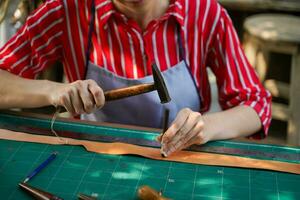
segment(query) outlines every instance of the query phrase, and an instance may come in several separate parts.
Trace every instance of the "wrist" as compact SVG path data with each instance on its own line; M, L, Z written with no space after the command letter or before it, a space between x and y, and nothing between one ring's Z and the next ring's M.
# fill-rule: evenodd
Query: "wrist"
M203 132L203 136L205 143L210 141L215 140L215 138L216 130L212 130L215 129L214 126L213 122L210 116L211 115L203 115L202 120L203 118L204 125Z
M50 105L57 106L58 103L55 97L57 96L57 92L62 85L63 87L63 83L59 83L47 80L43 80L43 85L45 85L44 89L42 93L46 101L46 105Z

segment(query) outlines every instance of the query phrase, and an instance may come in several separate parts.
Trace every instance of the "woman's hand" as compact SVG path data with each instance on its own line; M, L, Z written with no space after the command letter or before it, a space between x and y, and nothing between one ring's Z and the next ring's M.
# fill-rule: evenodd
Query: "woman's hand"
M185 108L180 111L172 124L164 134L157 139L162 142L162 147L161 151L164 156L168 156L174 152L181 150L190 146L194 144L198 144L198 145L206 143L208 140L207 136L203 132L205 124L204 125L203 116L199 112L195 112L187 108Z
M79 80L72 83L64 84L59 83L55 87L54 91L50 91L50 101L52 105L57 106L61 106L65 107L67 111L73 115L77 115L85 113L92 113L96 109L100 108L104 105L105 101L103 90L99 87L95 81L91 80Z

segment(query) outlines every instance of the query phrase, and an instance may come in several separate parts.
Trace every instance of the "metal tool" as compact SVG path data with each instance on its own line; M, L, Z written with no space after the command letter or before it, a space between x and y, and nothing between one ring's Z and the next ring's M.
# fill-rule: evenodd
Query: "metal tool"
M79 200L97 200L97 198L95 197L80 193L81 194L77 194L79 195L77 196Z
M34 198L38 200L63 200L63 199L50 193L37 188L31 186L25 183L19 183L19 186L24 190L30 195Z
M90 122L80 121L80 125L85 124L89 127L93 126L91 127L102 130L97 134L86 133L88 129L83 134L78 128L78 131L74 131L56 130L58 134L62 137L94 141L105 142L120 142L150 147L158 148L162 147L160 143L154 140L139 138L135 138L127 137L125 136L130 134L133 130L129 130L126 128L118 128L119 131L124 137L119 137L112 135L107 134L105 132L109 131L110 127L109 125L104 126L100 125L105 129L99 128L99 124L94 122ZM49 118L44 115L33 116L29 116L23 113L9 111L3 112L3 110L0 114L0 127L6 129L41 135L48 135L53 136L53 133L49 130L50 122ZM229 142L223 142L219 141L217 146L209 144L203 145L193 145L186 150L201 152L205 152L244 156L250 157L261 158L266 158L282 160L294 162L296 161L300 161L299 153L287 153L281 152L267 151L260 149L250 148L252 149L244 148L240 148L240 144L236 147L228 147L224 146ZM68 123L69 127L76 127L78 124L66 119L60 119L56 121L56 126L62 126ZM37 119L43 126L37 126L35 122ZM154 131L154 130L150 132L157 132L158 135L160 130ZM144 130L141 130L141 133L148 132ZM251 145L244 142L245 146ZM115 130L115 127L110 129ZM100 134L101 132L105 133L105 134ZM235 141L231 143L236 144Z
M167 108L165 108L164 113L163 120L162 124L163 122L162 128L163 126L163 130L162 134L163 134L167 131L168 127L169 117L170 110Z
M168 128L169 114L170 110L166 108L164 111L163 122L163 131L161 135L161 137L162 139L164 135ZM164 153L161 149L161 155L162 157L166 157L165 151Z
M299 154L292 154L277 152L267 152L257 149L245 149L229 147L220 146L200 145L193 145L186 149L190 151L216 153L232 155L247 156L261 158L275 158L284 160L289 161L300 161ZM149 147L160 148L161 144L155 140L151 140L139 138L121 137L110 135L103 135L84 133L69 131L64 131L56 130L60 137L64 137L76 139L93 141L104 142L119 142ZM23 126L19 125L17 128L15 125L8 126L6 125L1 127L9 130L25 132L34 134L43 135L53 136L53 133L49 129L33 127L29 125Z

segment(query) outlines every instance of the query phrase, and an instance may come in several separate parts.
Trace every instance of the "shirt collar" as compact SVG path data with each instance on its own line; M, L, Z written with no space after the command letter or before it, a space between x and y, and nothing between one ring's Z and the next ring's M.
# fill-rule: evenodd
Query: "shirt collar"
M99 22L100 27L101 27L106 24L109 19L115 14L121 14L115 8L111 0L96 0L96 11ZM172 16L176 19L178 23L182 26L184 25L184 21L185 15L184 9L183 0L170 0L170 4L166 12L159 20L165 20Z
M95 0L95 4L96 14L97 14L96 16L99 20L99 24L100 26L106 24L109 19L112 15L113 13L118 12L115 9L113 4L111 0Z
M182 0L170 0L170 3L169 7L166 12L160 19L160 20L164 20L167 19L172 16L173 17L175 18L178 23L182 26L184 25L184 21L185 17L184 7L182 3Z

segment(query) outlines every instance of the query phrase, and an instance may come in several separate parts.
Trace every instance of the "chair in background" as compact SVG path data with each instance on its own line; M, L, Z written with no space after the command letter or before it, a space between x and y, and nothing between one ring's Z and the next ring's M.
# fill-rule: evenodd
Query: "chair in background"
M244 44L245 52L250 62L256 69L260 78L263 82L265 86L271 93L275 97L287 98L288 104L277 103L273 102L272 109L272 117L275 119L283 120L288 122L287 139L289 144L300 145L300 17L283 14L259 14L248 17L245 21L244 26L245 31ZM290 55L292 60L291 65L280 69L278 76L282 73L286 73L286 70L289 70L289 83L283 82L275 78L269 80L266 76L267 71L272 70L270 59L274 59L269 54L274 52L280 54Z

